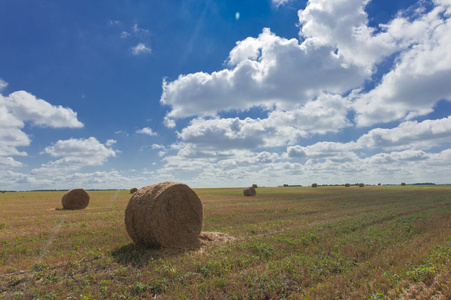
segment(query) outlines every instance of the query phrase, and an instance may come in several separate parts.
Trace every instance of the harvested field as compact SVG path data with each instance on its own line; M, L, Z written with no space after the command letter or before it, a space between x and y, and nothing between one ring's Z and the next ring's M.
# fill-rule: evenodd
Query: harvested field
M130 190L112 191L88 191L91 197L89 206L83 210L57 210L64 192L32 192L0 193L0 299L115 299L176 298L205 299L237 298L244 299L277 299L293 297L297 299L413 299L420 296L439 299L451 299L451 291L447 285L451 280L451 186L378 186L367 186L363 189L324 186L315 190L309 187L275 188L259 187L258 197L243 197L243 189L194 189L203 203L203 223L199 243L188 249L165 249L135 246L125 230L124 212L130 197Z

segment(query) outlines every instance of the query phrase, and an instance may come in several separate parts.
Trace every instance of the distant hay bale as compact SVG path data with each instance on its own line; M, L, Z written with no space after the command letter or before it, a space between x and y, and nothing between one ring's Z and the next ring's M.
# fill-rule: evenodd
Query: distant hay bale
M364 183L359 183L358 186L360 187L364 187Z
M140 189L132 195L126 208L125 213L125 218L126 230L133 241L138 245L145 245L157 247L180 248L188 248L197 243L202 227L203 212L202 203L196 192L186 185L182 183L168 182L164 182L147 186Z
M257 184L252 184L253 189L254 188L257 188L258 187Z
M249 187L243 190L243 195L246 196L256 196L256 191L254 187Z
M130 190L130 194L133 194L138 191L138 189L134 187L135 188L131 188Z
M311 187L317 188L315 187L317 187L317 183L312 183Z
M90 199L90 197L86 190L85 190L81 188L76 188L68 191L62 196L62 201L63 209L76 210L83 209L87 207L89 203Z
M350 187L350 183L345 183L345 187Z
M355 186L359 186L359 183L355 183Z
M407 183L403 182L402 181L401 186L405 186L406 184Z
M381 186L381 183L378 183L378 186Z

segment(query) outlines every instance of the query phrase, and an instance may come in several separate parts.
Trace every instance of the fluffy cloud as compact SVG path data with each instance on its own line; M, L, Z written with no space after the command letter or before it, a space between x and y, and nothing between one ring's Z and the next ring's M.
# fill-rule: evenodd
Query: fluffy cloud
M179 136L183 142L192 144L199 149L206 150L221 151L233 149L253 149L261 147L276 147L295 143L298 138L307 136L312 133L320 134L324 134L328 132L335 132L350 125L346 117L347 111L347 102L340 97L328 95L324 95L317 100L310 102L303 107L298 109L287 111L276 110L269 113L267 118L263 119L255 119L247 118L243 120L236 118L215 118L211 119L199 118L193 119L187 127L182 130Z
M116 156L116 151L101 143L95 137L91 137L87 139L78 139L60 140L53 145L45 148L44 153L51 155L53 157L63 157L60 159L44 164L39 168L32 170L32 174L61 174L70 171L75 171L87 166L95 166L104 164L108 158ZM109 145L115 144L110 140L106 143Z
M357 151L371 151L374 149L385 151L392 149L408 149L401 153L420 153L417 151L427 150L445 143L449 143L451 136L451 117L438 120L426 120L422 122L412 121L403 122L399 126L389 129L374 128L356 140L347 143L333 142L320 142L307 146L296 145L287 147L285 156L292 159L307 158L320 158L341 157L345 154ZM375 160L388 155L385 152L374 156ZM366 156L365 152L363 152L362 156Z
M146 127L141 129L140 129L136 131L136 133L145 134L151 136L157 136L158 134L151 129L152 128Z
M69 108L64 108L60 106L54 106L43 100L37 98L33 95L24 91L19 91L6 96L0 95L0 167L21 167L23 164L15 160L12 156L27 156L26 152L18 150L18 148L29 146L31 142L30 137L22 130L26 122L30 122L36 125L55 128L69 127L70 128L79 128L84 126L77 118L77 114ZM1 79L0 84L4 87L8 84Z
M238 183L249 177L272 183L271 177L303 179L317 177L329 182L363 180L395 180L404 176L405 180L421 180L421 169L430 164L437 166L438 173L445 174L443 165L434 164L440 160L449 161L449 150L436 153L426 151L441 149L448 144L451 133L451 117L436 120L414 121L410 119L433 111L434 104L441 99L451 99L451 86L447 83L451 77L450 32L451 1L436 0L427 9L422 1L399 13L389 23L371 27L365 8L370 0L309 0L305 9L299 11L299 39L287 39L277 36L267 28L256 38L250 37L238 42L229 54L226 69L210 73L199 72L180 76L174 81L164 80L161 103L170 107L164 121L168 127L175 127L177 119L194 117L178 134L179 141L164 153L176 150L176 154L163 158L171 173L162 173L191 179L195 182L215 178L220 182L226 181ZM362 131L352 126L373 126L377 122L401 121L395 128L369 128L366 134L344 143L321 141L319 135L348 131L354 134ZM256 107L260 114L254 118L229 117L236 111L245 111ZM285 147L286 153L271 153L278 147ZM286 1L273 1L274 6L281 5ZM440 175L433 178L446 178Z
M369 0L341 0L337 1L317 0L311 0L305 9L298 12L301 27L300 36L307 39L305 42L312 42L316 44L324 44L334 48L338 57L342 58L345 64L359 66L365 69L368 76L372 73L375 64L398 49L398 47L393 36L387 32L381 32L376 34L376 29L372 28L368 26L368 17L364 9Z
M25 186L29 187L28 186L38 183L38 181L32 176L25 174L15 172L8 170L9 171L4 171L0 170L0 178L3 185L4 186L18 186L16 187Z
M447 118L436 120L426 120L419 123L416 121L407 121L394 128L390 129L375 128L370 131L358 139L357 142L361 147L376 148L383 148L388 149L398 147L405 148L405 147L421 149L428 149L432 147L451 140L451 116Z
M451 56L448 50L451 46L449 17L450 5L448 1L434 1L434 8L427 13L425 9L409 10L400 14L387 24L381 24L376 28L370 27L365 7L369 0L342 0L338 1L310 0L305 9L298 12L300 23L300 39L286 39L276 36L267 28L256 38L249 37L239 42L230 52L228 60L229 68L209 74L201 72L181 76L172 82L164 80L161 103L171 108L165 119L167 127L175 127L175 119L194 116L213 116L223 111L236 110L242 111L259 106L269 110L290 111L309 104L323 94L344 96L351 90L352 107L356 112L355 122L360 126L367 126L380 122L386 122L423 115L432 111L434 103L441 99L451 99L451 91L446 79L451 77ZM371 79L381 62L392 54L396 58L394 66L371 91L363 91L365 80Z
M19 167L23 165L22 163L15 160L11 157L0 156L0 168L5 167L9 168L12 167Z
M449 51L451 47L451 38L449 32L451 31L450 12L451 3L443 1L434 1L437 5L432 11L411 22L406 18L399 17L386 26L388 32L405 43L405 49L401 52L393 69L384 76L380 84L372 90L357 97L354 107L357 113L356 120L359 126L368 126L380 122L387 122L405 118L410 118L431 112L435 103L442 99L451 100L451 87L448 82L451 77L451 55Z
M351 125L347 118L348 101L339 96L322 94L317 100L308 103L304 106L290 111L275 110L268 113L267 118L262 119L258 118L254 119L250 118L241 119L237 117L233 118L198 118L191 120L188 126L182 129L178 136L181 140L184 149L183 154L190 157L229 157L232 150L255 150L259 148L278 147L296 143L299 139L307 137L313 134L324 134L332 132L336 132Z
M339 94L359 86L363 83L366 76L359 67L351 65L345 65L343 59L333 53L334 49L327 45L318 44L311 40L301 43L296 39L285 39L275 35L265 28L258 38L248 38L238 43L229 56L229 64L231 68L209 74L200 72L181 76L173 82L164 81L161 103L170 106L171 110L166 117L167 124L173 125L174 119L198 115L214 115L219 112L232 109L243 110L258 106L270 109L274 107L281 110L294 109L318 97L324 93Z
M315 144L308 146L303 147L298 145L292 146L287 147L287 154L288 158L323 158L340 156L344 153L351 151L358 148L355 143L351 142L351 143L324 142L320 142Z
M54 106L44 100L36 98L35 96L25 91L17 91L6 97L0 95L1 105L7 108L10 114L21 121L29 121L39 126L46 126L54 128L60 128L64 127L73 128L82 128L84 124L78 121L76 112L69 108L64 108L61 106Z

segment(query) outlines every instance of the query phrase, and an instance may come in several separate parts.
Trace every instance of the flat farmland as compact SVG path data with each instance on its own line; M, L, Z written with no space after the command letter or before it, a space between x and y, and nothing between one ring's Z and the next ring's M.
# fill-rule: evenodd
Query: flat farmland
M207 189L195 189L203 203L203 233L199 247L191 249L159 249L135 246L127 234L124 222L124 211L130 197L129 190L88 191L92 200L85 210L60 210L63 191L15 192L0 193L0 299L287 299L451 299L451 186L404 186L326 187L258 187L256 197L243 197L243 188Z

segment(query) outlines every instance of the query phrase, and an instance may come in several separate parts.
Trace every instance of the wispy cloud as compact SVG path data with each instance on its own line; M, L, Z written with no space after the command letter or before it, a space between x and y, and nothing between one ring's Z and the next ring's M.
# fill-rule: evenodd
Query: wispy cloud
M133 55L138 55L147 54L151 53L151 48L147 47L144 43L140 43L134 47L132 47L132 51Z
M0 79L0 92L5 88L7 87L8 83L6 82L1 78Z
M282 5L284 5L289 2L294 1L292 0L272 0L273 6L274 4L277 8L278 7Z

